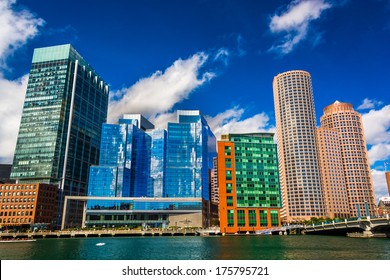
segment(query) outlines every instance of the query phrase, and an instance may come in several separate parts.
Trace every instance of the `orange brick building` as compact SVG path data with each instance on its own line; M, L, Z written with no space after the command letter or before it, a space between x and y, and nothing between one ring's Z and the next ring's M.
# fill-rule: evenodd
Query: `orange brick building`
M55 214L57 193L57 186L53 185L37 183L32 183L28 184L0 184L0 227L26 227L35 224L41 223L50 225L52 222Z

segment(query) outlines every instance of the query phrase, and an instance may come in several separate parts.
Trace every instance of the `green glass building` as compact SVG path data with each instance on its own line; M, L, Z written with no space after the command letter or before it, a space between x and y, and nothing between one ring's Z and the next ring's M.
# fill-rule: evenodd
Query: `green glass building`
M277 154L277 149L273 139L274 133L244 133L242 134L234 134L222 135L222 140L218 142L218 172L220 224L221 231L227 233L246 232L250 232L280 225L280 213L281 203L279 177Z
M24 105L11 174L11 177L21 183L38 182L57 184L59 189L58 213L52 223L57 224L61 221L62 207L62 202L65 195L87 195L88 174L90 165L98 164L102 124L106 122L109 91L108 86L95 71L70 44L35 49L33 56ZM78 204L70 208L70 216L76 220L82 209L78 209Z

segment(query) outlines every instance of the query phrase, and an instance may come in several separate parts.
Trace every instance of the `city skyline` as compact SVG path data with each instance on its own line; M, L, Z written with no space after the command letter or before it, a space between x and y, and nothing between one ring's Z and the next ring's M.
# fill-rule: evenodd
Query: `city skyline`
M199 109L205 115L215 134L266 131L274 131L275 124L273 108L272 78L282 72L295 69L308 71L312 76L317 125L323 109L336 100L351 103L363 116L372 171L377 198L388 194L384 172L384 162L389 160L390 150L390 115L389 84L383 83L386 79L386 67L390 60L386 46L390 32L388 16L390 12L388 1L359 2L314 0L310 1L273 1L269 3L242 3L238 1L188 2L169 1L163 4L156 1L137 3L104 3L100 1L77 3L78 9L71 9L72 3L46 3L42 1L5 1L0 4L0 17L3 21L0 36L0 102L8 105L1 109L0 163L11 163L17 135L33 48L71 43L111 86L111 112L124 113L143 113L158 126L172 119L176 109ZM109 113L110 123L115 121L115 114ZM124 107L129 108L127 112L121 111ZM104 21L98 15L104 13Z

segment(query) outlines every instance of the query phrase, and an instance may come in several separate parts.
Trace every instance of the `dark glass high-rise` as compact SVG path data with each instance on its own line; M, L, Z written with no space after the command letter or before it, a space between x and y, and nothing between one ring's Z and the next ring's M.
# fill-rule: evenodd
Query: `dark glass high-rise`
M71 45L66 45L38 48L34 51L16 148L12 170L11 177L19 182L40 182L58 184L59 190L58 213L52 223L59 224L61 219L63 199L65 195L79 196L87 194L88 173L90 165L98 163L102 125L106 122L109 91L108 86L95 71ZM69 218L71 222L77 223L83 210L81 204L75 203L70 208Z

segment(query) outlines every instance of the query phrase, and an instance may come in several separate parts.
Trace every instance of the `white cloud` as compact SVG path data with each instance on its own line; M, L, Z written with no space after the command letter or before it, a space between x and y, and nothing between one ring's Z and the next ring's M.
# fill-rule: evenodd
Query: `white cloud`
M1 0L0 5L0 68L6 68L6 59L13 54L15 50L19 48L23 45L30 39L34 37L38 34L38 28L44 24L44 20L36 17L29 10L22 10L14 11L13 6L16 2L16 0Z
M390 156L390 105L387 105L377 110L370 110L369 112L362 114L363 123L366 140L367 144L369 148L368 153L370 161L371 166L375 165L375 163L379 161L388 160Z
M157 128L162 128L167 129L167 123L170 122L175 122L177 121L176 116L177 118L176 112L168 112L160 114L159 114L149 119L155 126Z
M290 53L297 44L306 38L308 31L310 22L319 18L324 10L331 8L331 4L323 0L295 0L290 3L285 11L281 14L272 16L269 26L271 33L287 33L278 44L272 46L270 50L279 52L282 54Z
M176 60L173 64L164 71L157 71L149 77L140 80L129 88L125 88L115 92L110 101L109 107L108 118L110 122L115 122L119 117L125 113L141 113L150 118L155 119L157 115L165 113L172 109L174 105L189 97L190 93L196 88L202 85L213 78L215 74L211 72L205 72L201 74L201 69L209 57L205 53L200 52L185 60L180 59Z
M269 117L264 113L257 114L249 118L241 119L244 113L244 109L237 107L232 108L220 113L213 117L209 116L206 116L207 121L211 129L217 138L218 140L220 137L220 135L230 133L248 133L257 132L274 131L274 127L269 127Z
M218 60L222 61L225 65L226 66L227 66L229 61L230 55L230 51L225 48L220 48L215 55L214 60Z
M378 202L379 198L386 196L389 196L387 185L386 181L385 172L380 170L372 169L371 172L374 186L374 190L377 202Z
M12 163L20 121L27 84L28 78L28 74L13 80L6 79L4 75L4 70L7 70L7 59L19 48L38 34L38 28L44 24L43 20L38 18L29 11L24 9L14 10L15 0L1 0L0 3L0 90L0 144L0 163Z
M225 48L221 48L216 52L215 56L215 60L221 59L221 58L225 59L223 58L228 57L230 56L229 50L228 50Z
M370 161L371 166L372 165L379 161L383 161L388 159L389 157L390 159L390 143L388 144L378 144L374 145L369 149L368 153Z
M362 114L364 128L365 132L366 140L368 145L373 145L377 144L390 143L390 105L387 105L378 110L370 110L368 113Z
M8 81L0 76L0 104L4 104L0 108L0 148L0 162L5 163L12 163L14 150L15 150L17 136L19 128L25 94L27 86L28 76L27 74L19 79L12 81Z
M357 108L358 110L373 109L377 106L379 106L383 104L383 102L375 100L370 100L372 99L365 98L362 104Z

